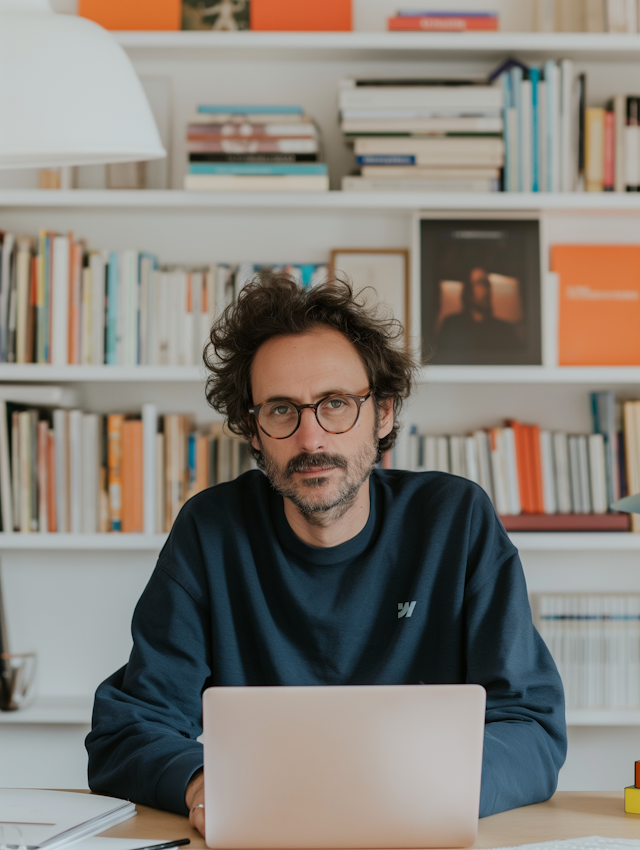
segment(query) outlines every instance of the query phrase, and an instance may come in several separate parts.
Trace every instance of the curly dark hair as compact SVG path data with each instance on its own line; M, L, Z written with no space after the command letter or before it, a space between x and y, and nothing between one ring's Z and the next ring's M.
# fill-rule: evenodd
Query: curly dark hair
M398 417L405 399L410 395L418 368L416 360L404 343L401 322L385 314L378 305L365 305L363 298L364 290L356 294L349 280L333 277L310 289L302 288L294 278L284 273L261 272L243 287L236 302L228 306L213 324L202 356L209 373L206 384L206 397L209 405L226 417L227 426L232 433L250 439L256 432L257 424L247 411L252 406L251 371L254 356L262 344L276 336L301 334L320 327L334 328L350 340L363 360L377 404L392 397L394 410L394 425L392 431L379 441L379 455L395 446L400 426ZM262 454L249 444L251 454L260 464Z

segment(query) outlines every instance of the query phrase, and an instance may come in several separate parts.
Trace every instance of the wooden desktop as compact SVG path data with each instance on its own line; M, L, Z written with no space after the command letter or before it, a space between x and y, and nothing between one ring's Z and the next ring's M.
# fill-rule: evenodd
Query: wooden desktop
M624 810L624 792L558 792L547 802L520 808L481 819L479 823L479 833L474 848L493 848L594 835L613 838L640 839L640 815L626 814ZM193 850L206 847L204 840L190 825L186 817L160 811L143 806L137 806L138 815L105 832L103 836L142 839L148 838L169 840L190 837Z

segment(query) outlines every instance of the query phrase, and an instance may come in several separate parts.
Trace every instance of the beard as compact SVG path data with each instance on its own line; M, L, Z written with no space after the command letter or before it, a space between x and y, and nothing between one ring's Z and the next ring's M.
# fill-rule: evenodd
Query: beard
M343 517L354 504L360 488L369 477L378 459L377 426L371 441L366 443L350 458L337 454L323 453L302 453L289 460L286 465L280 466L266 451L261 440L263 468L273 488L283 497L289 499L311 525L326 526ZM325 476L306 478L295 484L294 473L307 471L312 468L328 469L333 467L343 471L337 482L332 478Z

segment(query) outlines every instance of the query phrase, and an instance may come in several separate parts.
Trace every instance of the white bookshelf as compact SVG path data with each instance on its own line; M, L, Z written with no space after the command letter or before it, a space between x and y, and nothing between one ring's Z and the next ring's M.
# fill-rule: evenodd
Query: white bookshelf
M517 32L444 34L365 32L341 33L135 33L115 34L142 76L167 78L171 82L173 128L170 149L171 191L39 190L0 177L0 229L35 234L42 227L83 236L91 248L140 248L156 253L162 262L324 262L336 247L411 247L414 215L419 210L449 212L540 213L544 259L551 243L640 242L640 194L542 194L307 193L215 193L181 191L185 163L184 126L198 102L300 102L322 127L334 189L352 164L352 152L340 134L337 119L337 81L344 76L484 75L509 55L529 61L568 57L588 76L589 105L600 105L614 92L640 93L640 36ZM0 713L0 751L21 735L36 770L44 752L53 752L65 725L81 750L95 685L125 662L130 648L129 625L134 605L150 575L167 535L0 535L0 559L13 648L38 651L42 696L24 712ZM495 412L566 430L588 430L588 394L591 389L617 388L625 397L640 397L640 368L476 367L427 366L404 420L428 423L435 433L459 433L488 424ZM521 554L531 592L640 592L640 535L617 533L512 533ZM0 382L26 381L74 384L81 406L97 410L138 409L144 401L156 401L160 413L196 411L200 418L213 415L203 402L204 374L201 367L64 367L0 365ZM582 764L593 761L609 787L621 787L616 765L628 762L628 739L620 736L640 732L640 711L569 711L570 739L577 755L567 766L564 788L584 787ZM51 697L61 687L85 697ZM81 787L83 780L68 778L65 787ZM0 784L12 784L0 764Z
M568 212L572 211L598 213L617 212L640 214L640 195L632 193L509 193L505 192L483 193L363 192L344 192L337 190L325 192L211 192L173 190L169 191L151 190L143 191L73 189L68 190L0 189L0 207L27 209L58 208L62 209L105 208L125 211L152 209L170 213L182 209L222 210L227 209L352 211L365 210L411 212L422 210L449 211L519 211L530 212L547 211Z

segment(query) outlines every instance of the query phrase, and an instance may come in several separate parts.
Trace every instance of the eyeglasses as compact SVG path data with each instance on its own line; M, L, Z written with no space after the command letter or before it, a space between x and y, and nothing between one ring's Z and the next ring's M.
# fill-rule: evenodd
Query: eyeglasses
M332 394L313 404L298 405L284 400L274 400L256 405L248 410L256 417L261 430L268 436L274 439L285 439L293 435L300 425L302 409L308 408L313 410L319 425L328 433L341 434L351 430L356 424L359 418L361 406L372 394L372 389L366 395L360 396L349 394Z

